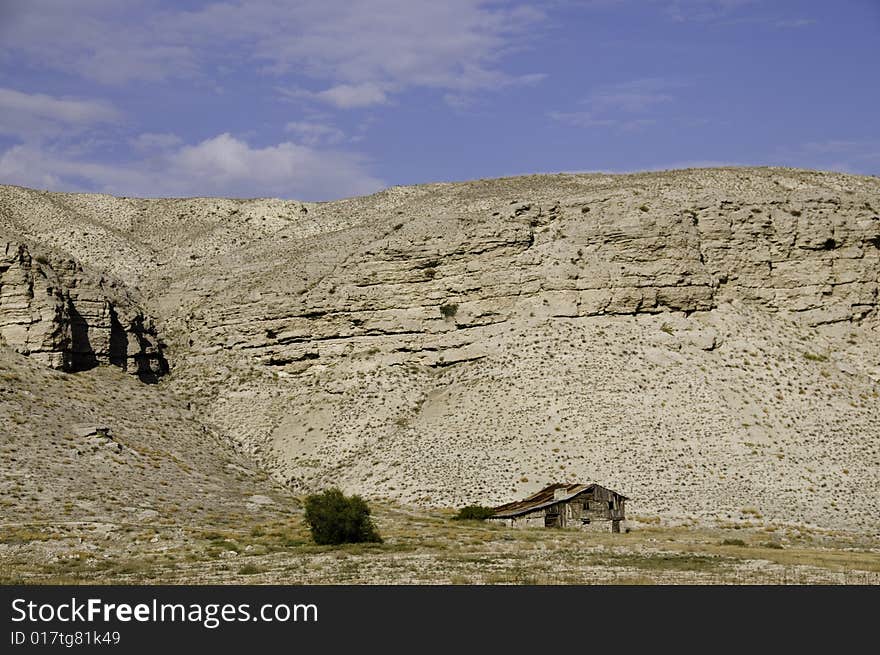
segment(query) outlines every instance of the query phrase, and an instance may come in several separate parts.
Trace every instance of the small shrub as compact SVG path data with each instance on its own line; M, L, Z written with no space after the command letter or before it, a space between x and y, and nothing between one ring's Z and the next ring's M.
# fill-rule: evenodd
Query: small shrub
M458 310L458 305L453 303L449 303L441 305L439 309L441 314L445 318L451 318L455 316Z
M346 497L339 489L331 488L322 493L308 496L305 502L305 520L310 530L313 540L320 545L370 542L381 544L382 540L370 517L370 509L364 500L359 496Z
M773 549L783 549L783 547L780 543L771 541L762 544L763 547Z
M647 212L649 211L649 207L646 205L641 205L639 208L639 210L643 212Z
M737 546L747 546L744 540L736 538L732 539L724 539L721 543L722 545Z
M258 574L264 572L260 568L253 564L249 563L244 565L239 569L238 573L241 575L251 575Z
M816 354L809 352L804 352L804 358L810 361L822 362L826 362L829 358L825 355L821 354Z
M660 330L670 335L674 335L674 330L669 324L664 322L661 327Z
M478 505L470 505L460 509L457 515L453 517L453 520L484 520L493 516L495 512L492 508Z

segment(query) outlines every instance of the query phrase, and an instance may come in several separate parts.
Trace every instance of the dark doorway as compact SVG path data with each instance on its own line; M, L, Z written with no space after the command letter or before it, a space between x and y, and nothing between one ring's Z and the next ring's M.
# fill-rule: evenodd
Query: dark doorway
M109 344L109 363L126 371L128 362L128 340L127 335L119 320L115 309L111 306L109 310L111 326Z
M82 315L78 312L72 303L68 301L68 314L70 318L70 326L71 342L69 364L72 372L88 370L98 365L97 359L89 339L89 325Z

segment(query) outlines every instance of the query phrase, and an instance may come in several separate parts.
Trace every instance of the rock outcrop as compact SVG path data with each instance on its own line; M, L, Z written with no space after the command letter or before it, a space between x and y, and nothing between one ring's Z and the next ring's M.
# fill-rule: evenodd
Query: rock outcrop
M122 286L102 275L91 274L73 259L42 253L34 254L26 244L4 238L0 252L0 339L19 352L53 368L66 371L80 371L102 364L115 365L147 382L154 381L168 370L161 343L151 320Z
M631 192L598 183L574 192L560 183L557 200L546 200L547 190L533 194L538 200L508 200L503 192L467 203L454 196L455 188L440 188L427 206L422 198L402 199L396 214L409 217L405 222L377 214L371 234L337 233L299 243L297 250L273 247L274 258L286 267L268 265L240 286L224 288L221 302L202 303L185 328L207 349L219 346L246 349L270 365L294 372L349 354L361 346L411 354L408 359L434 365L470 357L460 349L479 343L483 327L532 317L565 318L706 311L739 300L772 312L781 312L808 326L856 323L877 314L880 267L880 214L864 196L834 195L818 187L778 193L760 189L761 177L736 187L736 177L724 186L681 199L681 188L660 184L647 188L635 186ZM530 192L520 187L518 197Z

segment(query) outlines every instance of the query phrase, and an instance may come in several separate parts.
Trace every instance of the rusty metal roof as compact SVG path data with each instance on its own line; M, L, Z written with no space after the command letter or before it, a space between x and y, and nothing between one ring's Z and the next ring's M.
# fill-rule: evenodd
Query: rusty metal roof
M604 488L596 484L556 483L548 486L523 500L509 503L494 508L495 513L493 518L508 518L517 516L549 506L559 502L564 502L583 492L597 487ZM626 500L625 496L611 490L606 490ZM557 497L557 489L563 492Z

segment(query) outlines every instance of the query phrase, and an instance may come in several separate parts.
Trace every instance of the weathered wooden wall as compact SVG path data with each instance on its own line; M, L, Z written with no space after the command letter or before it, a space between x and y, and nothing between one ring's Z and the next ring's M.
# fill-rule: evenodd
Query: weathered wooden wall
M584 530L599 531L619 531L620 521L625 520L625 501L620 496L600 487L585 491L569 499L513 518L495 519L511 527L576 527ZM552 520L554 525L548 525L548 517L558 513L558 518Z

